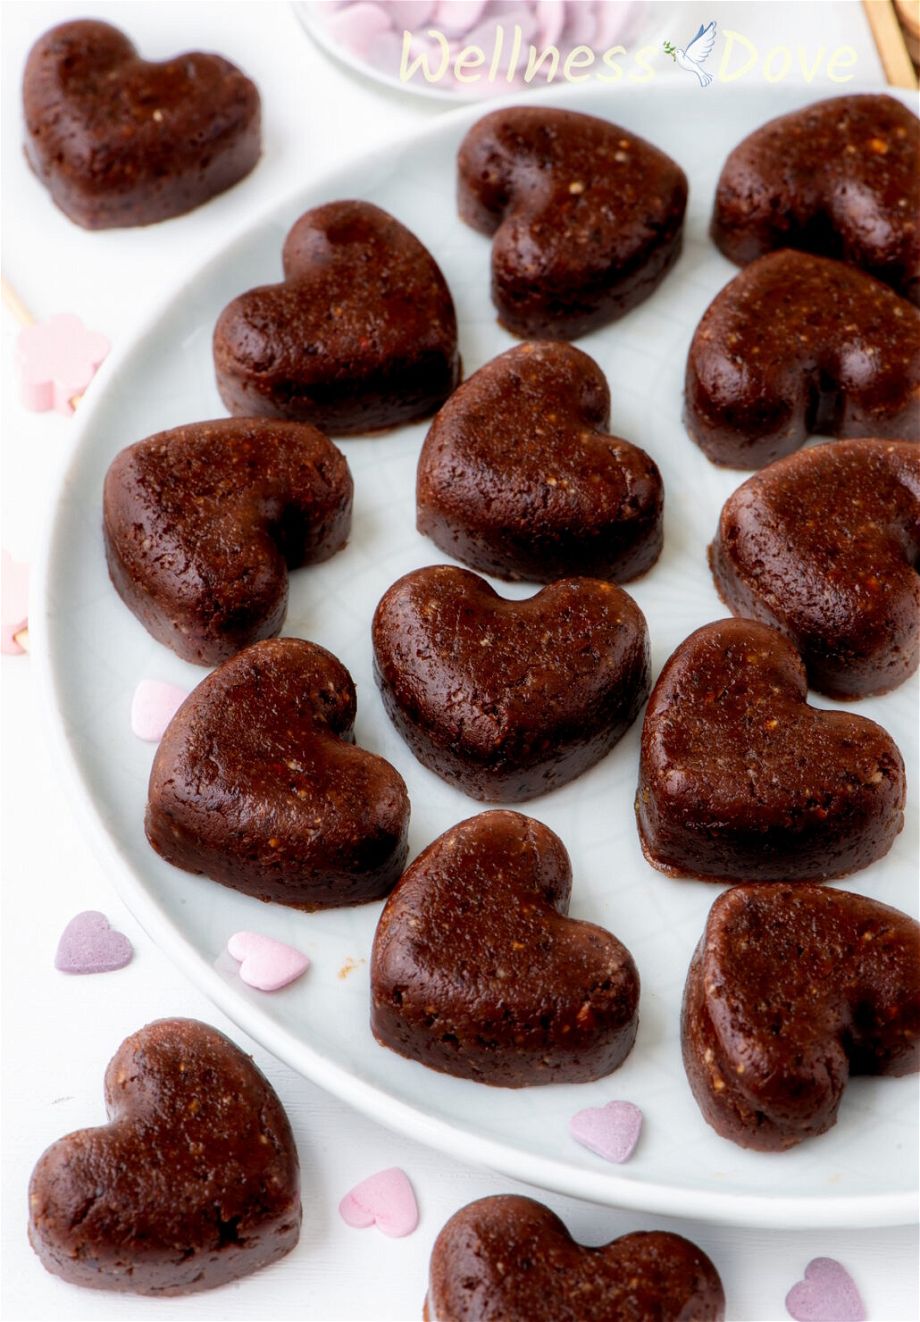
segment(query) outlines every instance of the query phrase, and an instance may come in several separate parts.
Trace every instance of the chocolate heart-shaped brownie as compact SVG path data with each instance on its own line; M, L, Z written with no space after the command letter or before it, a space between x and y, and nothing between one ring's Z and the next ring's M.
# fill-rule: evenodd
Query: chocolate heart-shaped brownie
M372 624L375 670L386 710L419 761L476 799L517 803L567 783L604 757L630 727L648 694L650 679L648 632L643 614L627 594L610 583L589 579L563 579L524 601L502 599L485 580L465 570L441 565L414 571L393 584L379 603Z
M715 1267L703 1252L683 1237L665 1232L631 1233L602 1246L586 1247L574 1241L563 1223L546 1205L516 1194L479 1199L454 1214L442 1229L432 1251L425 1315L426 1322L653 1322L721 1322L725 1308L724 1291Z
M461 218L475 229L492 236L492 297L502 324L514 334L533 339L574 339L619 317L650 296L674 264L680 252L687 197L687 177L671 158L632 132L607 121L571 111L532 107L518 107L491 112L476 123L466 136L459 151L458 204Z
M758 468L797 449L811 433L840 437L870 436L920 440L920 311L873 278L847 264L792 251L781 251L764 256L747 267L722 290L708 308L694 333L688 356L685 389L685 420L691 436L712 461L731 467Z
M920 447L904 441L857 440L813 447L779 461L741 485L725 503L709 554L716 587L733 612L772 624L790 636L803 658L811 686L838 699L889 691L914 672L920 653L920 577L915 569L920 557Z
M43 35L29 52L23 82L27 159L57 206L79 225L91 229L148 225L189 211L234 185L255 167L261 151L260 99L255 85L232 63L216 55L190 52L160 63L145 62L121 30L97 20L77 20L59 25Z
M110 576L120 596L151 634L190 662L207 665L226 659L248 644L279 632L287 609L288 570L324 560L344 546L351 523L353 484L345 458L324 435L309 425L251 419L224 419L182 426L150 437L121 451L108 469L104 486L104 535Z
M303 214L288 234L283 250L284 282L252 289L233 300L222 312L215 327L213 349L219 392L230 413L307 420L334 434L344 435L385 429L429 416L444 402L461 377L454 304L440 268L424 245L390 214L364 201L339 201L320 206Z
M710 623L690 635L671 656L653 689L644 720L636 811L643 851L649 863L664 873L707 880L814 881L846 876L885 856L902 827L906 788L903 759L887 731L861 716L809 707L804 666L792 643L775 629L745 618Z
M542 823L512 811L489 811L461 822L437 838L409 867L387 901L377 927L371 960L372 1030L380 1043L433 1069L492 1085L510 1087L599 1079L616 1069L631 1051L638 1025L639 977L630 953L611 933L594 924L567 918L572 866L562 841Z
M575 575L626 582L650 569L660 554L663 537L663 485L656 463L641 449L608 433L610 398L606 377L592 358L564 342L520 345L487 363L459 388L434 419L419 457L417 480L417 527L444 551L477 569L505 578L544 582Z
M145 826L150 844L169 862L257 897L305 909L360 903L385 896L401 872L406 857L409 803L403 779L386 760L354 746L355 688L345 667L325 649L302 639L285 638L257 643L221 665L196 687L170 722L153 760Z
M216 1029L191 1019L154 1021L124 1041L105 1072L105 1097L109 1124L72 1133L50 1146L37 1163L31 1178L29 1237L46 1270L77 1286L148 1295L180 1295L212 1288L252 1273L286 1255L298 1242L301 1219L299 1164L290 1124L277 1095L250 1058Z
M683 1056L690 1086L707 1122L720 1134L743 1147L769 1151L786 1149L832 1128L850 1075L905 1075L920 1070L920 926L904 913L863 896L811 885L741 885L726 892L714 903L689 971L682 1013Z
M920 303L920 232L915 221L920 210L920 124L911 109L886 94L834 97L772 120L744 139L727 158L718 183L711 236L728 258L742 265L776 248L795 248L851 262L894 287L903 296Z

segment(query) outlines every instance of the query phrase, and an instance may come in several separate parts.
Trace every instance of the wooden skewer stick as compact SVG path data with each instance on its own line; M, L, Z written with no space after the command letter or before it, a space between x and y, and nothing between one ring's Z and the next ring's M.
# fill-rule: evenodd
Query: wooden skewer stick
M918 88L918 79L909 55L893 3L889 0L863 0L863 6L889 85L914 90Z
M35 324L35 319L18 294L4 276L0 276L0 287L3 302L20 324L24 326L30 326Z

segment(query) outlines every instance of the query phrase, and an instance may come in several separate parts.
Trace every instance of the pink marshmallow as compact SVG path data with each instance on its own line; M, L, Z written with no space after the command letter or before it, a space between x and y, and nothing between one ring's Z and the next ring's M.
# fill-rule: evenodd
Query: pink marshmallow
M568 4L566 8L564 29L559 45L568 51L578 45L591 45L594 40L598 25L595 4Z
M365 62L375 41L384 34L391 31L390 17L381 5L361 2L344 8L329 17L326 26L328 34L352 55Z
M431 24L435 28L443 32L445 36L460 36L469 32L479 21L486 7L486 0L439 0Z
M390 0L386 7L392 25L400 35L404 30L417 31L430 22L436 8L436 0Z
M541 50L550 45L556 45L562 32L565 20L565 12L566 6L563 0L537 0L536 9L536 15L538 26L535 43Z

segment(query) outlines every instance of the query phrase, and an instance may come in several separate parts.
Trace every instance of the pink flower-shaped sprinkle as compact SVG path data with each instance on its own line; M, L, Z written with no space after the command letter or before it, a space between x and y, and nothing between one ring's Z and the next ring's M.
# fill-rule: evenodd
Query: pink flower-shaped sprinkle
M33 411L55 410L67 416L74 413L74 400L83 394L109 350L110 344L104 335L88 329L76 315L64 312L22 329L17 340L17 355L22 401L25 407Z

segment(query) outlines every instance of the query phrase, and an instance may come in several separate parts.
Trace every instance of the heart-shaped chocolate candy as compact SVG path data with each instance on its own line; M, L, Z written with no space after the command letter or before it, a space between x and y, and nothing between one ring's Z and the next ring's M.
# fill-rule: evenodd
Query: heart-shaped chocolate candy
M463 821L440 836L410 866L389 898L378 923L371 960L372 1030L380 1043L432 1069L503 1087L595 1080L615 1070L631 1051L638 1025L639 977L630 953L613 935L595 924L567 919L572 866L561 840L542 823L512 811L490 811Z
M689 971L682 1014L683 1055L690 1086L707 1122L720 1134L743 1147L769 1151L786 1149L833 1127L849 1075L903 1075L920 1070L920 926L906 914L864 896L812 885L741 885L726 892L714 903Z
M714 1266L704 1253L684 1237L660 1231L631 1233L602 1246L584 1247L573 1240L563 1222L545 1205L517 1194L482 1198L456 1212L441 1230L431 1254L425 1322L564 1322L719 1322L725 1315L724 1289Z
M595 361L579 350L562 342L520 345L486 364L458 389L434 419L419 458L417 482L417 526L445 552L477 569L503 578L547 582L573 574L626 582L650 569L660 554L663 536L663 485L656 463L640 448L607 433L611 400L606 379Z
M648 634L644 616L629 596L612 584L592 579L563 579L523 602L501 598L486 581L466 570L439 565L414 571L390 587L377 607L372 628L376 675L388 714L420 762L473 797L489 801L520 802L565 784L604 757L630 727L648 694L650 679Z
M650 295L672 267L680 252L687 193L687 177L671 158L635 134L605 120L570 111L533 107L515 107L486 114L467 134L459 150L458 204L461 218L479 232L494 236L492 250L492 297L502 324L515 334L533 339L574 339L623 315Z
M23 80L27 159L57 205L76 223L89 229L146 225L188 212L238 182L255 167L261 151L260 100L256 86L232 63L216 55L190 52L157 64L140 59L132 42L116 27L92 19L61 23L41 36L29 54Z
M215 1028L193 1020L172 1019L153 1022L124 1041L105 1072L105 1095L109 1124L72 1133L49 1147L33 1170L29 1194L31 1243L47 1270L78 1286L148 1295L179 1295L205 1290L248 1275L286 1255L298 1242L301 1219L299 1164L291 1128L277 1095L251 1059Z
M739 486L722 508L717 534L708 554L717 589L733 612L776 626L791 638L802 655L812 687L837 698L860 697L893 689L916 670L920 653L920 578L915 568L920 558L920 447L907 441L857 440L809 448L777 462Z
M694 333L688 356L685 387L685 421L691 436L712 461L729 467L758 468L799 448L811 433L843 438L869 436L920 440L920 310L853 266L798 252L781 250L758 259L736 276L713 300Z
M325 649L301 639L286 638L259 642L224 663L197 686L170 723L156 752L149 783L146 828L149 843L169 862L255 896L303 909L360 903L384 896L399 876L406 858L409 803L403 779L386 760L354 746L355 689L347 669Z
M711 622L689 636L670 657L653 689L644 720L636 812L643 851L650 864L668 875L697 877L704 880L815 881L845 876L885 856L902 827L906 788L903 759L888 732L862 716L809 707L804 665L791 642L776 630L745 618Z
M894 287L903 296L920 303L920 230L915 222L920 208L920 124L912 110L889 95L871 94L827 99L767 122L741 142L728 157L718 182L712 226L714 240L728 258L742 265L776 248L800 249L851 262Z
M250 290L236 298L222 311L215 328L213 349L219 392L230 413L307 420L336 435L373 432L429 416L441 405L461 378L453 300L439 267L425 246L390 214L364 201L339 201L320 206L303 214L288 234L283 251L284 282Z
M279 632L287 609L288 569L324 560L344 546L351 524L353 484L345 458L324 435L309 425L251 419L224 419L183 426L151 437L119 452L106 474L104 489L104 532L110 577L123 600L153 636L193 663L212 664L229 657L248 644Z

